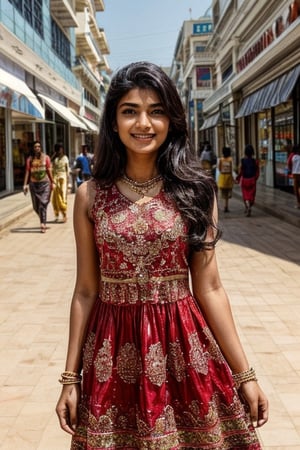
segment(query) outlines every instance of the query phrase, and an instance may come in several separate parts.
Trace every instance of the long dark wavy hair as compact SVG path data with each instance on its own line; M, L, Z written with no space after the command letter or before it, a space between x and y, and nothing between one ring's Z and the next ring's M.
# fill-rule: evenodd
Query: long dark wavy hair
M192 249L196 250L209 249L214 247L221 234L213 219L213 209L216 187L214 180L200 169L199 162L192 148L189 140L185 112L176 88L172 81L160 67L148 62L137 62L128 65L118 71L112 79L107 93L101 120L99 137L94 159L93 176L102 186L108 186L112 184L124 173L126 165L126 149L115 130L117 106L122 97L135 88L154 90L159 97L165 112L170 121L169 132L167 138L159 150L156 163L158 171L163 177L164 190L174 201L188 226L189 243ZM210 228L214 229L213 237L208 239L207 233Z

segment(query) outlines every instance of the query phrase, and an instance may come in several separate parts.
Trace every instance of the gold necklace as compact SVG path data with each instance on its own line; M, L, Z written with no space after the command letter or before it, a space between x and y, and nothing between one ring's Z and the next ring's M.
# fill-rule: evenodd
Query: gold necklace
M126 174L122 174L121 181L128 185L129 188L143 198L147 193L147 192L153 188L162 180L162 176L160 175L159 175L144 182L140 182L130 179Z

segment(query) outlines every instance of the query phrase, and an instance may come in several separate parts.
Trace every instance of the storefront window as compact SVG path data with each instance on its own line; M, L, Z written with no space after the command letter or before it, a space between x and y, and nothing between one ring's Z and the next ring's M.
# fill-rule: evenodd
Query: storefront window
M259 155L260 173L259 182L262 184L272 186L273 184L273 179L272 148L272 135L271 110L267 110L257 115L258 119L258 149Z
M5 133L5 124L4 109L0 107L0 192L5 190L6 188L6 152Z
M292 149L294 141L293 126L294 128L293 113L293 108L292 101L290 101L275 107L274 114L275 150L275 186L290 189L293 184L293 180L291 176L288 172L287 163L287 159Z
M14 187L16 189L20 188L23 184L25 171L25 163L26 159L31 153L33 147L34 135L31 124L27 125L23 124L14 124L13 127L12 153L13 157L13 165Z

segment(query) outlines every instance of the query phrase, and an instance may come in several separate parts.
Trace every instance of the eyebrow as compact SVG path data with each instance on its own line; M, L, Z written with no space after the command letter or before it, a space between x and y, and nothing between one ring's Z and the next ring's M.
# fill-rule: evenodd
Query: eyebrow
M125 102L121 104L120 103L119 108L126 106L129 107L133 107L137 108L141 105L134 103L129 102ZM161 107L163 106L161 102L157 102L159 103L154 103L149 105L149 107L156 107L160 106Z

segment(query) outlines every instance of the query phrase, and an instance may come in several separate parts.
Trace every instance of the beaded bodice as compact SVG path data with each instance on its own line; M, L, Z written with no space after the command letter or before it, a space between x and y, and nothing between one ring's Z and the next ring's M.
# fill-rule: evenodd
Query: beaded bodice
M107 189L96 188L96 194L92 212L94 223L95 239L99 254L99 260L101 276L100 285L101 301L112 303L127 303L150 302L158 303L173 302L190 295L188 284L188 249L186 237L186 227L179 212L163 190L156 196L141 205L131 202L128 198L121 194L115 185Z

